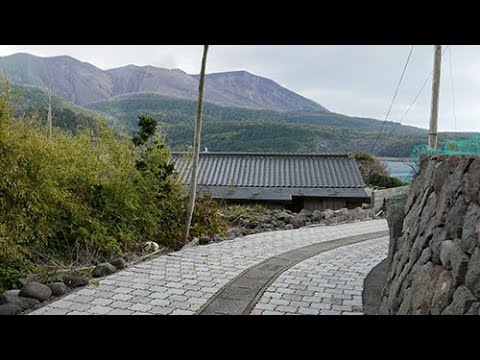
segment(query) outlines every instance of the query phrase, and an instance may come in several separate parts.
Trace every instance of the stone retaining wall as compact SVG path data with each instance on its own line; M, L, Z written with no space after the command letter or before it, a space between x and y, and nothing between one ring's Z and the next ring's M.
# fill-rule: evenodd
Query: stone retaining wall
M387 218L390 226L391 236L389 253L387 282L383 291L380 309L381 314L445 315L480 314L480 156L435 156L423 159L420 173L414 180L403 204L388 212Z
M304 209L298 213L294 213L288 210L270 210L266 209L264 214L260 214L250 211L245 207L245 212L240 214L222 214L232 226L230 230L230 236L224 239L231 239L240 236L272 231L297 229L305 226L318 225L331 225L351 222L368 220L377 218L374 210L369 208L361 208L349 209L345 208L337 210L311 211Z
M374 190L372 193L372 201L371 205L373 209L378 210L384 205L384 201L391 199L398 196L404 195L408 192L409 186L402 186L404 187L400 187L382 190Z

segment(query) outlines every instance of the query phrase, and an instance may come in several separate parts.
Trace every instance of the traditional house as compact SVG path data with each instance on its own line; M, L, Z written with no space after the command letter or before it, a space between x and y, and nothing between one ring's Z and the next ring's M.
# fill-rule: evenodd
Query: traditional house
M302 209L315 210L350 208L358 207L370 200L356 161L351 155L312 155L240 153L220 153L206 152L200 154L198 184L198 191L211 193L214 199L221 199L230 203L253 204L261 204L271 208L286 208L297 212ZM184 153L173 153L173 160L176 164L177 171L184 182L188 184L191 174L191 157Z

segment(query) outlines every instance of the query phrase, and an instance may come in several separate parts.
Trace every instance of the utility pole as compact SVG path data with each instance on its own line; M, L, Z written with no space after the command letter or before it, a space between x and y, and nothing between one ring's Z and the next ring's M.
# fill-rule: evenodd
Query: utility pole
M442 45L435 45L434 66L434 73L432 87L432 104L431 109L430 128L428 144L432 149L437 149L438 143L438 119L439 99L440 85L441 71L442 49Z
M52 94L51 89L49 89L48 94L48 98L47 117L47 124L48 138L51 142L53 135L53 130L52 111L52 104L51 106Z
M206 72L207 55L208 53L209 45L204 45L201 69L199 80L198 100L195 126L194 143L193 151L192 170L190 184L190 189L189 202L187 210L186 224L184 234L184 243L188 242L191 224L195 206L196 195L197 187L198 167L200 150L202 126L204 87Z
M53 129L52 108L52 74L50 69L49 68L47 72L48 82L48 94L47 115L47 137L49 141L51 141L53 137Z

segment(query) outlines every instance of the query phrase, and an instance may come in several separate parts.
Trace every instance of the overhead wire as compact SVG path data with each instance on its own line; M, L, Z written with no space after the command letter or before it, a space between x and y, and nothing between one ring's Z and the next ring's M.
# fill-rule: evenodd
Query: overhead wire
M453 73L452 56L452 52L451 50L452 46L449 46L449 61L450 75L452 102L453 109L454 129L455 134L457 131L457 125L456 106L455 95L454 78Z
M372 153L385 127L396 99L400 88L402 83L412 55L414 47L414 45L411 46L411 47L405 64L399 81L393 97L381 128L373 144L370 152Z
M397 128L401 125L403 121L409 113L412 108L414 107L423 91L433 75L434 70L432 70L422 85L420 89L416 95L414 99L400 119L393 127L391 131L385 136L379 146L383 146L386 139L387 139L393 135ZM450 49L450 45L447 45L444 49L442 53L443 56L449 47Z

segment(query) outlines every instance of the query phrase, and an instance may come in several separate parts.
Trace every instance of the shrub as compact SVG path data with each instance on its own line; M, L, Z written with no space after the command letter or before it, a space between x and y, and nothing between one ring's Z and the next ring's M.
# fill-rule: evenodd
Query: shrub
M393 188L403 186L405 185L402 181L396 178L388 176L383 175L377 172L374 172L369 175L367 179L367 183L371 186L377 188Z
M221 206L220 202L213 199L210 194L205 194L201 195L198 195L193 217L192 220L191 237L207 236L212 237L216 235L225 236L227 231L228 225L227 221L222 217L220 216Z
M170 151L152 130L153 121L143 119L147 130L138 137L137 148L130 139L117 139L99 118L91 128L76 131L74 135L55 129L51 142L47 137L43 122L34 117L21 120L12 118L8 103L8 91L0 95L0 291L15 286L18 278L40 266L44 269L72 266L90 265L110 258L126 251L141 249L144 242L151 240L173 248L177 247L181 240L184 223L186 201L184 188L177 178L170 160ZM218 206L213 200L200 198L195 214L193 235L221 233L224 226L217 212Z
M368 182L368 177L374 172L384 176L390 176L388 168L383 163L373 156L367 153L355 153L354 156L359 166L360 171L363 178L365 182Z

